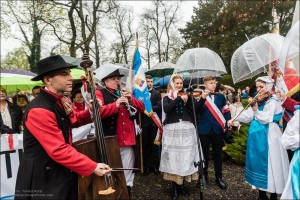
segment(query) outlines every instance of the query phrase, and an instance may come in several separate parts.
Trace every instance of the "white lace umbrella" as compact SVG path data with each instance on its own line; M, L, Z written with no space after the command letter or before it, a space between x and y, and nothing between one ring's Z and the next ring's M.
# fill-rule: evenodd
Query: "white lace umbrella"
M196 78L201 78L207 76L219 76L227 73L226 70L225 66L222 60L218 54L211 50L207 48L192 48L194 49L189 49L184 52L179 58L176 64L176 69L175 67L174 73L178 73L180 74L185 73L184 77L185 76L189 75L188 76Z
M231 71L234 84L241 81L251 78L263 72L267 72L268 68L268 64L274 61L279 59L280 53L281 48L284 40L284 37L277 34L268 33L254 38L248 41L238 48L234 53L231 59Z
M100 67L94 70L93 72L95 73L94 78L97 83L101 84L102 79L116 70L119 70L120 74L124 75L125 76L121 78L121 83L126 83L126 80L128 76L130 70L127 68L121 65L115 64L105 64Z
M299 21L297 21L291 28L287 34L282 46L280 54L279 62L279 66L282 72L285 73L286 69L286 62L290 60L293 62L296 67L295 69L297 70L298 75L299 77L299 36Z

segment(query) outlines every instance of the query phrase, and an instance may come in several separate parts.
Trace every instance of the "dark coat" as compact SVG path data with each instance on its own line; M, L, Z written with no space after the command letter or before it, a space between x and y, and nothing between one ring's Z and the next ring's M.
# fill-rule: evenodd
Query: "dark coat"
M117 127L117 125L118 113L114 113L109 117L105 118L101 118L103 130L105 136L113 135L117 135L116 131ZM117 97L113 96L111 93L104 89L101 89L100 91L103 95L103 105L106 105L115 102L117 99Z
M58 138L62 150L66 145L64 144L70 144L70 138L71 120L64 110L57 102L57 98L41 89L40 94L27 106L24 119L24 131L23 142L24 150L23 157L20 164L18 172L16 184L15 199L77 199L77 174L61 164L53 160L45 150L45 146L50 144L43 144L44 146L36 138L27 128L27 120L29 111L38 108L42 108L45 113L41 110L40 115L41 119L46 118L45 116L47 111L54 113L57 123L53 129L57 126L62 132L62 138L64 141ZM56 151L58 155L50 154L56 158L62 154L65 154L63 162L67 162L70 166L73 163L79 163L84 161L79 159L80 155L76 154L76 156L69 148L64 152L57 150ZM86 171L85 167L89 164L85 164L81 168ZM55 142L52 137L52 145L55 146L56 140ZM48 132L52 130L44 130ZM41 131L39 134L43 134Z
M208 134L212 129L214 133L218 134L222 134L225 132L224 131L212 114L208 108L204 103L202 106L198 107L196 107L196 110L199 110L198 119L198 133L201 134ZM216 105L221 112L222 112L223 107L226 105L226 100L224 95L220 93L217 94L219 95L215 95L214 100L215 105ZM227 112L223 114L226 121L227 122L231 117L231 116L230 112ZM228 123L225 123L225 127L226 125Z
M118 110L115 101L118 99L109 94L105 93L108 91L102 93L102 92L96 89L96 97L102 101L103 105L101 109L101 119L103 123L103 127L106 126L104 132L105 135L114 135L116 134L118 138L118 142L120 147L127 146L131 146L136 145L136 136L134 124L134 121L130 119L130 116L126 106L122 104ZM131 105L136 108L138 113L142 113L145 109L144 103L136 98L132 97ZM115 90L107 89L113 93L115 92Z
M152 91L148 91L151 93L150 99L152 107L153 112L156 112L161 120L162 105L161 104L161 96L160 92L154 89L150 90ZM145 114L142 114L141 119L142 124L141 122L142 127L156 126L156 125L152 119Z
M164 111L166 114L166 118L163 123L164 125L167 124L175 123L179 122L180 118L183 121L189 121L195 124L195 120L193 118L193 111L192 98L189 96L187 103L184 106L184 103L181 97L177 96L174 100L171 99L167 96L165 96L163 100L163 105ZM198 108L204 104L205 100L201 98L198 102L193 98L195 104Z
M8 105L8 109L12 120L12 129L11 129L3 123L2 117L0 114L0 130L1 134L7 133L11 134L12 133L20 133L20 127L22 120L23 114L22 110L19 106L8 101L6 101Z

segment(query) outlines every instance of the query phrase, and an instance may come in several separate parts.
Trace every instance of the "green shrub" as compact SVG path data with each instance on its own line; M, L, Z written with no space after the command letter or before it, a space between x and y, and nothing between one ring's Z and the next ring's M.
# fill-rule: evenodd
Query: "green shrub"
M248 134L249 124L247 124L241 123L241 127L239 131L239 133L235 130L233 130L232 135L233 136L226 145L226 147L227 148L223 149L223 155L222 155L224 160L229 160L239 165L244 165L245 163L245 158L246 148L247 138ZM244 108L247 106L248 102L248 100L247 99L243 99L242 102Z
M244 165L245 163L246 146L248 133L249 126L250 125L241 123L240 133L238 133L235 131L233 131L233 137L230 142L230 143L225 146L227 146L226 150L223 151L223 156L225 159L227 158L233 162L239 165Z

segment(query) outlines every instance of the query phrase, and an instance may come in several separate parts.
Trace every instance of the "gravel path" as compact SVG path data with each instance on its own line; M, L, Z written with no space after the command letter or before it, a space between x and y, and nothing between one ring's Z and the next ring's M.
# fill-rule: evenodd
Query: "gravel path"
M252 189L249 185L244 182L244 167L240 166L234 164L229 161L223 162L223 179L227 184L228 190L222 190L216 185L214 176L213 163L209 163L209 182L207 185L207 189L203 192L204 199L209 199L213 200L217 199L240 200L253 200L257 199L258 195L257 191ZM170 190L171 186L170 182L166 181L162 179L162 175L156 175L151 172L148 176L144 176L139 173L137 173L135 177L134 187L132 189L132 200L145 199L170 199ZM187 184L191 195L187 198L182 196L178 199L200 199L199 190L200 189L194 188L195 182Z

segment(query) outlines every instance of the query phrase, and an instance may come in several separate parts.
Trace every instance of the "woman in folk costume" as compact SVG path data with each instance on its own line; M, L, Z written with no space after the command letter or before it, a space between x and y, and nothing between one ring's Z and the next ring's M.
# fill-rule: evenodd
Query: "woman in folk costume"
M282 134L278 123L282 116L283 110L280 102L272 97L272 90L274 86L273 80L266 76L264 77L260 77L256 79L256 86L258 94L256 99L248 98L251 107L243 112L236 120L246 123L251 122L248 134L246 153L245 176L245 181L254 187L252 188L260 190L258 199L268 199L266 192L272 193L270 199L277 199L277 194L282 194L287 179L289 162L287 153L282 145L281 140ZM232 125L232 120L230 120L228 125Z
M288 123L286 128L282 137L282 142L283 146L287 149L291 149L294 153L293 158L290 164L289 174L287 183L281 197L281 199L300 199L300 147L300 137L299 132L300 128L299 121L300 105L296 105L298 106L295 106L296 110L294 113L294 115Z
M175 74L171 76L168 88L171 88L163 99L163 120L164 128L163 126L162 148L160 167L160 171L163 172L163 179L170 181L172 181L172 190L171 195L172 199L178 199L180 191L184 196L189 196L188 192L184 186L184 181L198 180L198 174L197 169L194 165L194 162L199 162L199 154L197 142L197 138L192 112L192 108L193 98L185 94L179 96L178 92L183 91L183 78L179 75ZM200 103L204 103L203 99L197 102Z

